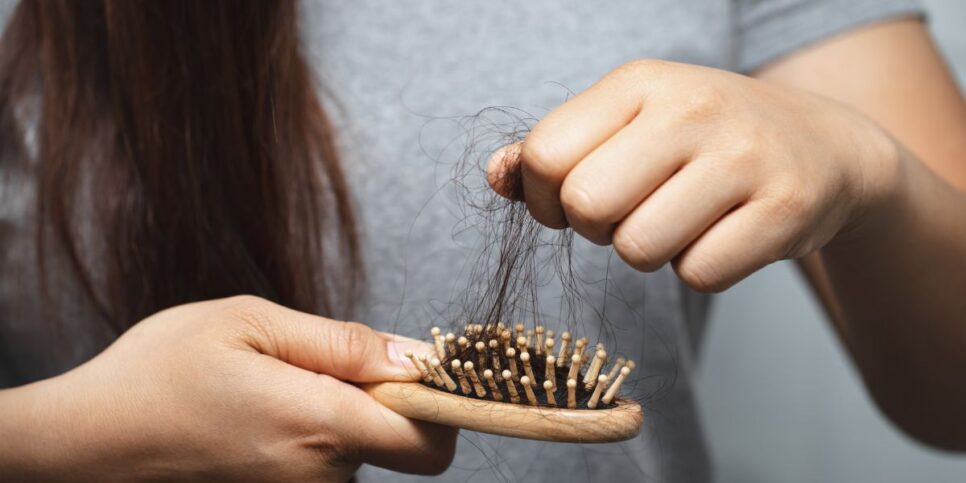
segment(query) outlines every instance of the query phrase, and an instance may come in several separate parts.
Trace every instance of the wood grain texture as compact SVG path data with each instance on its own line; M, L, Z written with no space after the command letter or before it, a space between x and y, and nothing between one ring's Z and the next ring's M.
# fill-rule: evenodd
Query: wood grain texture
M382 404L405 417L481 432L528 439L558 442L585 443L601 443L623 441L634 437L639 434L643 421L643 411L637 402L621 399L616 400L616 407L598 410L534 407L523 404L478 400L430 388L418 383L385 382L361 385L362 389Z

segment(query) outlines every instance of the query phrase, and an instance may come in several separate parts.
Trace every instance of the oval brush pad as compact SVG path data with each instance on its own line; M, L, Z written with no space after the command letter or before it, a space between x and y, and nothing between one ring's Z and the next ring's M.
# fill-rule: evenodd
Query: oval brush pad
M571 334L563 332L557 352L553 331L545 331L542 326L525 332L522 324L516 324L515 332L501 324L469 324L460 338L451 333L444 336L438 328L432 328L433 350L426 354L406 354L423 375L423 382L387 382L361 385L363 389L383 405L406 417L486 433L545 441L581 443L601 443L627 440L639 434L643 420L643 412L638 402L617 397L621 385L634 367L634 363L619 357L607 371L607 354L602 344L598 344L595 350L587 351L587 338L578 339L571 345Z

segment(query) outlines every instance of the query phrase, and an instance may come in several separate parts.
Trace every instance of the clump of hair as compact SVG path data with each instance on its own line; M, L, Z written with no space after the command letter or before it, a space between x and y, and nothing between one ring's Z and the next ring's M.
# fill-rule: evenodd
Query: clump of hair
M634 366L634 362L608 355L602 343L590 348L587 337L579 337L586 308L592 306L575 271L572 258L574 235L572 229L552 230L541 226L529 213L523 200L521 171L515 168L518 159L504 159L506 169L498 180L512 195L504 198L491 188L486 178L486 162L499 148L523 140L537 119L514 108L489 108L460 122L468 141L453 169L452 178L462 221L455 229L456 234L472 229L480 236L479 251L469 270L469 282L445 317L451 329L448 334L434 328L441 387L470 397L509 401L516 384L525 376L531 385L539 405L573 406L602 408L611 405L613 396L604 402L605 394L598 390L597 401L592 402L600 375L612 383L624 372L623 380ZM539 288L552 282L561 287L556 300L560 306L556 320L550 320L540 311ZM432 354L423 363L427 369L425 383L434 386ZM478 392L465 367L466 362L471 364L483 390ZM517 386L517 399L527 403L527 388ZM491 387L483 372L488 370L498 385ZM455 391L447 376L454 382L463 378L458 387L470 391ZM510 370L513 384L508 384L503 377L503 370ZM578 380L570 395L567 384L570 379ZM609 371L604 371L607 360L616 362ZM525 374L523 357L528 360L530 374ZM503 150L504 156L513 156L512 150ZM552 387L544 389L543 383L550 381ZM556 341L554 327L561 338ZM547 370L549 355L551 371Z

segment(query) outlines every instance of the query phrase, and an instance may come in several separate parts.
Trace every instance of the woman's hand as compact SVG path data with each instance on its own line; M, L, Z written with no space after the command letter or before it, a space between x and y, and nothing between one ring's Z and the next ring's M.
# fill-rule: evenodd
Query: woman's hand
M762 267L780 259L800 257L821 248L840 233L865 221L865 213L894 193L901 166L897 145L875 124L845 106L802 91L781 88L747 77L710 68L656 61L639 61L621 67L541 120L523 142L503 148L492 156L488 169L490 182L498 192L508 196L513 190L502 181L510 170L521 169L523 198L536 221L553 228L569 227L597 244L613 243L618 254L635 269L653 271L672 260L679 276L691 287L705 291L721 291Z
M223 479L271 481L346 481L362 462L404 472L434 474L445 469L453 458L456 430L404 418L382 406L349 382L415 380L419 376L400 354L422 343L405 340L397 342L360 324L339 322L296 312L250 296L177 306L141 321L95 359L62 376L0 393L0 434L0 479L60 479L83 480L130 479Z

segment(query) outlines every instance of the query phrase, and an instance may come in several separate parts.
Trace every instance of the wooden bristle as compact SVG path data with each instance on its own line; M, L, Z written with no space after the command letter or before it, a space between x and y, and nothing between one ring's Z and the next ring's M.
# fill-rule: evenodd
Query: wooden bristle
M447 333L445 337L446 346L449 355L454 355L457 353L456 344L456 338L455 334L451 333Z
M445 384L442 378L439 374L439 361L436 357L429 361L429 372L434 384L441 388L445 387ZM436 364L433 363L435 360Z
M506 355L509 371L514 381L519 381L519 374L518 367L516 363L516 351L512 348L506 350Z
M413 364L417 369L419 371L424 382L428 383L433 380L429 374L428 369L425 365L411 350L405 351L405 356L411 360Z
M583 363L584 351L587 344L587 338L581 338L576 340L574 346L574 355L578 355L581 359L581 363Z
M567 386L568 401L567 404L568 408L572 409L576 409L576 389L577 381L574 379L568 379L566 384Z
M470 394L472 389L462 369L462 364L460 360L455 359L451 362L451 366L453 373L458 377L459 384L461 391L465 394Z
M437 373L442 380L446 387L450 392L455 392L457 388L457 385L445 370L442 366L440 360L435 357L431 362L431 366L435 369Z
M535 395L531 386L533 382L530 377L526 376L522 376L520 380L521 384L523 387L529 404L533 406L537 406L537 400Z
M501 370L501 365L499 355L497 351L499 345L496 339L491 339L488 344L491 351L492 363L491 368L499 375Z
M598 349L584 377L583 381L587 390L589 390L593 388L597 381L597 377L606 361L607 354L605 350L601 349Z
M559 340L554 339L554 332L541 324L527 332L524 325L495 322L484 324L467 324L461 335L442 332L438 326L429 331L433 337L433 350L423 356L407 350L404 354L418 370L424 384L467 397L535 406L589 409L608 408L619 396L620 387L634 368L634 362L621 357L612 360L602 344L589 344L587 337L578 337L568 331L561 331ZM559 388L558 379L567 387ZM444 357L438 357L441 350Z
M548 357L552 356L555 343L553 338L547 338L544 343L544 352Z
M580 367L581 363L581 358L579 354L574 354L571 358L571 365L568 374L567 379L576 379L579 374Z
M510 329L504 329L500 334L500 341L503 345L503 351L506 352L506 350L510 348L510 341L513 337L513 334L510 333Z
M519 394L517 390L511 373L509 370L503 370L502 376L505 382L510 398L511 402L515 403L519 403L520 399Z
M602 343L598 343L593 351L588 350L590 351L584 353L583 358L583 362L585 365L592 356L597 352L595 351L604 350L604 346Z
M503 400L502 392L500 391L496 381L492 370L486 369L483 374L485 380L490 389L493 396L494 400L499 401Z
M528 376L530 380L535 382L536 379L532 370L531 364L530 360L531 360L530 356L528 352L522 352L520 355L520 359L523 365L524 369L524 373Z
M551 381L547 379L543 385L546 394L547 400L547 405L550 407L556 407L556 403L554 395L555 388Z
M556 389L556 374L555 367L556 359L553 355L549 355L546 357L545 370L545 383L549 382L554 390Z
M557 357L557 367L564 367L566 363L569 359L569 345L571 338L571 334L566 331L561 334L561 344L558 356Z
M544 347L544 338L545 328L538 325L535 330L536 338L534 345L536 354L538 355L543 355Z
M434 340L434 345L436 352L437 357L441 359L446 359L446 354L443 337L439 327L434 327L430 330Z
M626 361L624 357L618 357L610 371L607 375L609 380L614 380L614 379L620 370L624 365Z
M619 374L614 382L607 390L602 400L603 404L609 404L617 395L621 385L631 371L630 363L628 363L620 370Z
M486 353L486 345L483 341L478 341L475 345L475 349L477 353L479 368L480 370L484 370L487 366Z
M469 378L473 386L475 392L478 397L482 398L486 396L486 392L481 382L472 362L470 361L466 361L463 366L464 371Z
M595 388L590 399L587 404L588 408L592 409L596 408L601 395L603 389L606 385L607 381L607 375L600 375L597 379L597 383Z

